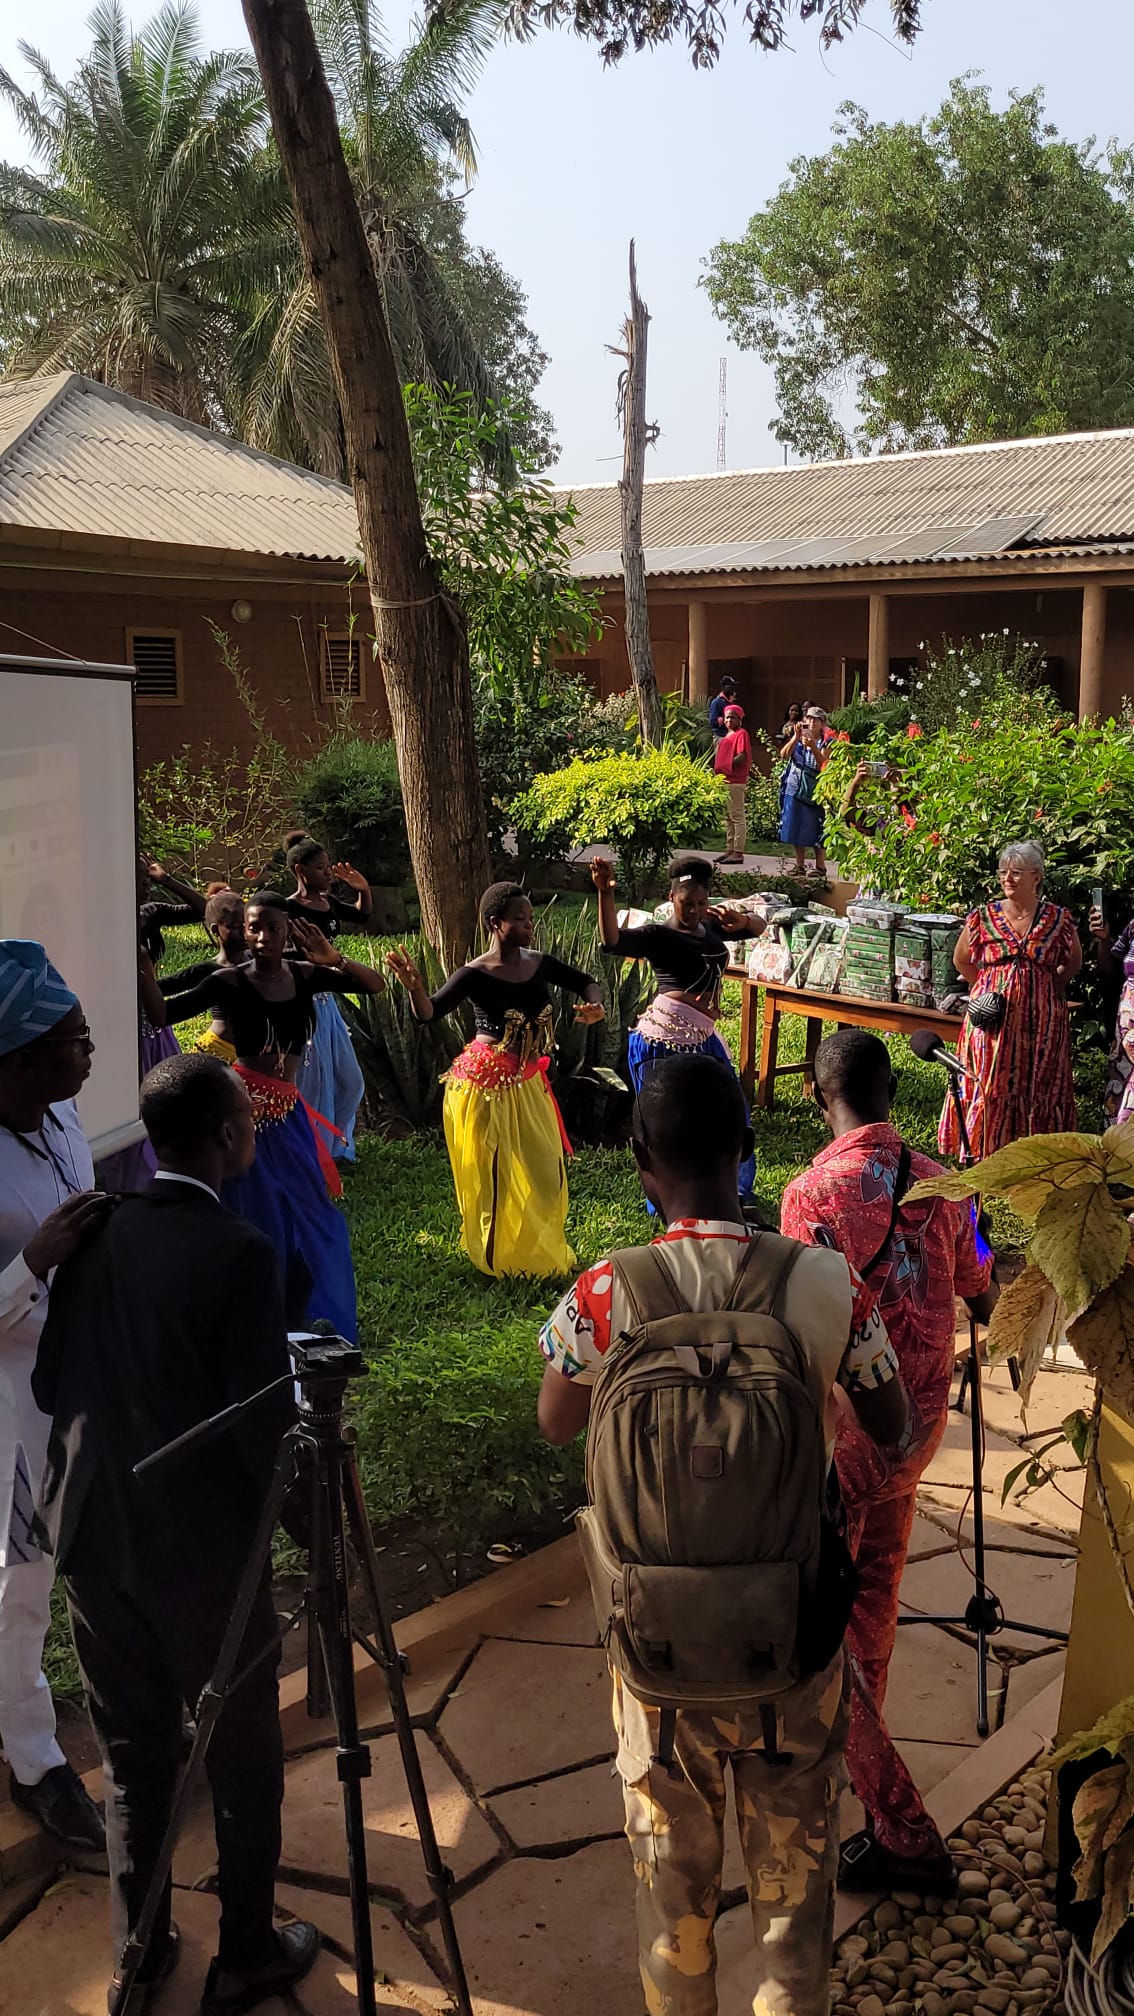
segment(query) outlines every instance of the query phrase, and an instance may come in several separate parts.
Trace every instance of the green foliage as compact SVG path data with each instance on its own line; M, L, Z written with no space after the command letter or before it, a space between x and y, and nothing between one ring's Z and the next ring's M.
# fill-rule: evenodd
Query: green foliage
M830 716L830 725L840 734L848 737L852 745L868 744L880 731L894 735L907 726L911 717L909 701L894 692L871 699L862 695L857 678L851 699Z
M679 691L669 690L661 694L664 745L696 758L711 756L715 747L714 738L708 720L707 709L699 703L691 703L684 700Z
M841 822L837 812L860 752L836 743L818 787L827 808L831 850L845 874L920 908L966 911L995 895L999 849L1011 841L1031 839L1043 846L1047 862L1046 891L1083 917L1093 884L1112 890L1128 886L1134 843L1134 735L1126 725L1062 722L1034 695L1029 703L1031 719L998 720L985 712L977 723L914 738L879 736L871 747L902 770L902 792L916 816L912 831L893 817L870 839ZM888 787L870 782L862 788L859 803L868 817L873 803L883 816L892 809Z
M498 853L512 824L511 806L538 773L558 768L581 753L610 749L612 738L592 705L590 691L578 675L555 666L545 672L531 671L525 676L491 678L483 674L473 688L479 763L484 786L490 843Z
M138 812L140 845L169 865L184 868L190 880L202 887L210 879L229 881L255 880L278 847L281 834L293 820L296 803L296 772L294 756L268 726L266 714L238 650L226 633L210 622L209 627L253 736L251 753L217 750L211 743L188 747L148 767L139 778Z
M514 15L517 33L531 33L537 25L564 24L598 45L606 63L620 60L629 48L641 50L683 38L695 67L710 68L717 60L725 27L725 10L718 0L516 0ZM743 19L751 42L763 50L774 51L786 46L791 18L818 22L821 46L828 47L838 42L857 24L865 0L747 0ZM894 32L902 40L911 42L919 30L921 0L889 0Z
M606 700L593 702L591 709L591 718L595 747L602 746L616 753L619 749L633 747L638 739L638 713L636 696L632 690L610 694Z
M382 1133L400 1133L440 1127L444 1077L471 1031L458 1015L421 1022L414 1017L408 992L392 979L382 995L341 996L341 1003L366 1085L366 1100L371 1123ZM444 978L434 953L424 940L408 940L407 948L432 993Z
M930 735L943 727L961 730L984 714L990 714L1003 730L1056 711L1051 693L1043 685L1043 666L1039 646L1005 630L955 642L943 636L937 646L922 643L923 664L908 682L905 698L895 704ZM894 717L892 728L907 725Z
M403 804L395 748L391 741L370 739L345 727L336 731L297 771L294 799L303 825L326 846L333 859L348 858L372 883L399 884L409 872L409 857Z
M779 844L780 808L780 780L783 767L776 742L766 731L757 730L752 735L754 761L746 792L747 831L749 848L758 843Z
M562 854L594 843L616 849L628 891L638 888L674 849L695 846L719 830L726 802L726 785L703 764L671 748L659 748L633 754L580 758L556 772L540 775L512 809L518 829L533 842Z
M842 106L828 153L791 162L791 177L736 241L720 241L707 262L705 285L716 312L740 347L756 350L774 369L779 417L772 432L806 458L1123 426L1134 420L1134 381L1112 363L1134 347L1134 165L1130 151L1062 140L1045 118L1042 90L1012 95L1005 110L993 110L988 91L962 77L938 112L917 122L871 122L859 105ZM843 425L849 393L859 420Z
M446 588L460 604L468 626L470 659L476 675L487 678L506 697L516 679L527 678L566 649L583 651L598 629L598 595L577 581L570 571L577 507L537 478L533 466L519 454L507 486L482 479L509 427L507 402L491 401L478 408L471 396L410 384L405 393L426 538Z

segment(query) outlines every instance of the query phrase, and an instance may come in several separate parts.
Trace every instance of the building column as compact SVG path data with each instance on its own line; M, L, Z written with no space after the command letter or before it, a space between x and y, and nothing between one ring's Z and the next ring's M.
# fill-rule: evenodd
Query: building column
M1082 621L1078 711L1080 720L1103 713L1103 665L1106 639L1107 587L1097 583L1087 583L1082 592Z
M704 600L691 600L688 605L688 696L691 704L707 701L709 697L708 640L707 605Z
M881 698L889 690L889 599L886 594L875 592L869 597L869 629L867 698Z

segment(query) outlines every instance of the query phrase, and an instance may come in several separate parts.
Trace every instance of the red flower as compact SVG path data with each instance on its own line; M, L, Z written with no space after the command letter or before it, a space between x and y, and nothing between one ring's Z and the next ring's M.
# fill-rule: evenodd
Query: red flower
M931 846L938 846L941 844L941 837L940 833L935 831L928 834L928 841Z
M910 723L907 728L907 738L911 740L921 738L923 733L921 727L916 723Z
M1036 807L1034 813L1034 819L1038 821L1042 820L1045 815L1043 807Z
M834 739L840 743L849 744L851 739L848 731L838 731Z
M972 730L979 730L981 725L980 719L979 717L972 722Z

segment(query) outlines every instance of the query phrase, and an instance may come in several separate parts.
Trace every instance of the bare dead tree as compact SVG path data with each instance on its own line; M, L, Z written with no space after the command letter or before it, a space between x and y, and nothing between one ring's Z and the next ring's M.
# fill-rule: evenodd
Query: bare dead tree
M408 839L426 935L449 966L462 961L475 937L477 898L491 871L476 745L466 629L461 612L443 589L426 546L401 387L376 276L305 0L243 0L243 10L262 77L277 147L290 185L302 248L317 296L339 401L379 655L389 706L405 806Z
M623 471L619 485L627 651L637 704L643 744L659 746L663 737L663 719L656 678L650 632L642 528L643 485L646 449L658 439L659 427L645 418L649 313L637 289L635 245L631 239L629 253L630 313L624 324L622 349L611 345L612 353L623 357L626 364L618 379L617 411L624 437Z

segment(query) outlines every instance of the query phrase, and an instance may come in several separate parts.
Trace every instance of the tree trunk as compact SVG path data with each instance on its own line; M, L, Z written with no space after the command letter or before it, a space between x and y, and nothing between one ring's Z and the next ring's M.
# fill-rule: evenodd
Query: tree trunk
M376 276L305 0L243 0L243 11L262 76L274 134L293 198L301 245L318 299L344 427L348 470L359 518L361 541L402 784L409 844L425 934L449 967L464 959L475 937L477 899L491 872L476 748L467 637L460 612L442 590L426 547L401 388Z
M619 485L625 601L625 633L643 744L659 746L663 738L663 717L657 686L650 633L642 533L642 503L646 447L657 438L657 427L646 422L645 413L649 314L637 291L635 245L630 241L629 266L631 311L624 328L626 365L620 383L619 404L624 432L623 474Z

